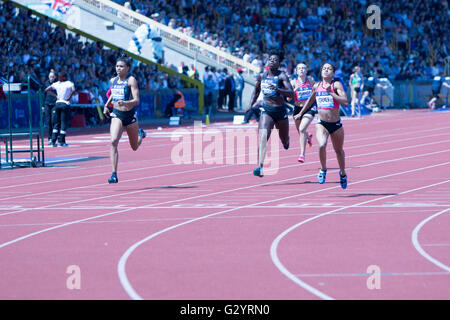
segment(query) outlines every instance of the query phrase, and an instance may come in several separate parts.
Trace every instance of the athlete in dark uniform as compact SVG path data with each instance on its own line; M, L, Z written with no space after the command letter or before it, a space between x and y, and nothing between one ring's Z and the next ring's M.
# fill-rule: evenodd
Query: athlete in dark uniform
M286 105L284 101L285 97L294 98L294 93L292 87L286 74L279 70L280 62L280 56L277 54L271 54L268 61L268 70L262 74L258 75L254 91L251 100L249 110L257 103L257 99L261 91L263 95L263 103L261 107L261 114L259 124L259 147L258 162L259 166L252 172L256 176L263 177L263 165L266 154L267 142L270 137L271 132L275 125L279 132L279 137L285 149L289 149L289 123Z
M52 143L53 124L52 121L52 111L56 103L57 98L56 94L56 90L52 89L53 93L54 94L50 94L47 92L44 93L44 106L43 110L48 132L48 142L50 146ZM51 70L48 76L48 80L45 84L45 88L46 88L52 85L57 80L57 76L55 70Z
M110 128L111 140L110 157L112 168L112 175L107 182L112 183L118 183L117 175L118 155L118 144L122 135L124 127L126 129L131 148L135 151L138 149L146 135L145 131L139 128L135 108L140 103L139 92L137 81L134 77L127 74L132 65L127 58L121 57L116 61L116 67L117 77L111 79L111 94L104 107L103 113L108 117L111 117L111 123ZM112 112L107 108L111 101L113 105Z

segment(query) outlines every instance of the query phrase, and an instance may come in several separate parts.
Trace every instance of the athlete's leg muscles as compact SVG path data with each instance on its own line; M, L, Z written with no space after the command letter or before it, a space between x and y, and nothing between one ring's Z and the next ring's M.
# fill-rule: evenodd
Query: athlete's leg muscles
M345 168L345 153L343 148L344 142L344 129L342 126L341 128L334 132L330 136L336 155L340 169L342 175L344 176L346 175Z
M321 169L325 171L327 168L326 162L327 158L326 151L329 134L325 127L320 124L316 124L316 138L318 143L319 153L319 157L321 165Z
M112 118L111 120L110 131L111 139L110 154L110 158L113 172L117 172L118 160L118 145L123 132L123 128L121 119L116 118Z

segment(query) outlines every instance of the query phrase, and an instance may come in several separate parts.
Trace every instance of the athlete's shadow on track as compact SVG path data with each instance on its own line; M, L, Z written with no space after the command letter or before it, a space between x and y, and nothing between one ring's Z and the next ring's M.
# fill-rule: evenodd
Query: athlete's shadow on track
M287 185L285 186L291 185L295 185L312 184L319 184L315 181L304 181L302 182L289 182L285 183L269 184L261 185L264 187L276 186L280 186ZM328 183L333 183L331 182L325 182Z
M91 157L74 157L70 158L70 157L66 158L62 157L63 158L50 158L46 160L46 163L44 168L53 167L66 167L70 168L75 166L73 165L60 165L63 164L75 164L80 162L84 162L96 160L105 159L109 157L101 156L93 156Z
M396 193L361 193L359 194L355 194L344 196L339 196L342 197L349 197L351 198L356 197L373 196L377 196L375 197L382 196L396 196L400 194Z
M196 186L186 186L180 187L182 186L172 186L168 185L170 186L161 186L147 187L138 189L134 189L134 191L152 190L163 189L174 189L176 190L181 189L186 189L199 188ZM128 189L126 190L118 190L121 191L133 191L132 189Z

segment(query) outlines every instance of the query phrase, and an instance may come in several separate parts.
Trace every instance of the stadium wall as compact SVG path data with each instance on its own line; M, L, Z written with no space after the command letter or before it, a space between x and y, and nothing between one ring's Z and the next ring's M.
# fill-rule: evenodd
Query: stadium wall
M135 108L140 119L149 119L160 118L164 116L164 111L166 106L173 97L173 90L160 90L156 91L148 90L140 90L140 105ZM25 94L11 93L12 117L12 129L28 128L29 124L28 101L28 96ZM199 111L198 96L198 91L195 89L182 89L185 99L187 107L196 111ZM37 94L31 94L32 122L32 127L39 127L40 121L39 98ZM4 99L0 101L0 131L9 128L8 121L8 100ZM75 107L71 107L72 113L76 113L81 108ZM95 108L96 105L86 105L82 108Z

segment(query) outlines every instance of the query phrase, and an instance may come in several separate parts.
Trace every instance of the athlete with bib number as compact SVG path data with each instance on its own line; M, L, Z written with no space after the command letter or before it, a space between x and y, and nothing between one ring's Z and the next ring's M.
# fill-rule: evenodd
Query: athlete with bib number
M142 139L146 137L145 131L139 128L135 107L140 104L139 90L137 80L132 76L127 74L131 67L130 61L126 57L121 57L116 62L116 67L117 77L111 79L111 94L104 107L103 113L111 119L110 131L111 137L110 157L112 168L112 176L109 178L108 183L118 183L117 173L118 159L118 144L122 135L124 127L126 130L131 148L136 151L142 143ZM111 101L113 104L113 108L112 112L107 108Z
M253 92L249 109L256 105L258 96L262 91L263 98L263 102L260 108L261 112L258 130L259 136L258 162L259 166L253 170L253 174L259 177L263 177L263 165L266 154L267 144L274 126L279 130L279 137L285 150L289 149L289 121L286 106L284 100L286 98L293 98L293 90L286 73L279 70L281 58L279 54L275 52L269 56L268 65L269 69L262 74L257 76L255 88Z
M305 103L312 94L312 88L315 83L313 79L307 77L307 67L305 63L299 63L296 68L296 72L299 78L291 80L291 84L294 90L294 100L295 106L293 114L294 117L301 111ZM302 118L295 120L295 125L300 137L300 154L297 161L304 164L305 160L306 144L312 147L312 134L307 132L307 128L313 120L317 112L316 104L314 104Z
M344 131L339 113L339 105L347 106L348 102L347 97L342 84L338 81L333 81L335 68L332 64L328 62L322 65L321 70L322 81L314 85L312 94L302 109L300 113L295 116L294 119L301 119L306 112L310 109L314 102L316 102L320 121L316 126L316 136L319 146L319 155L321 164L321 168L318 175L318 182L321 184L325 183L327 170L326 159L326 150L328 139L330 136L336 155L339 166L340 184L344 190L347 186L347 177L345 169L345 153L343 148L344 140Z

